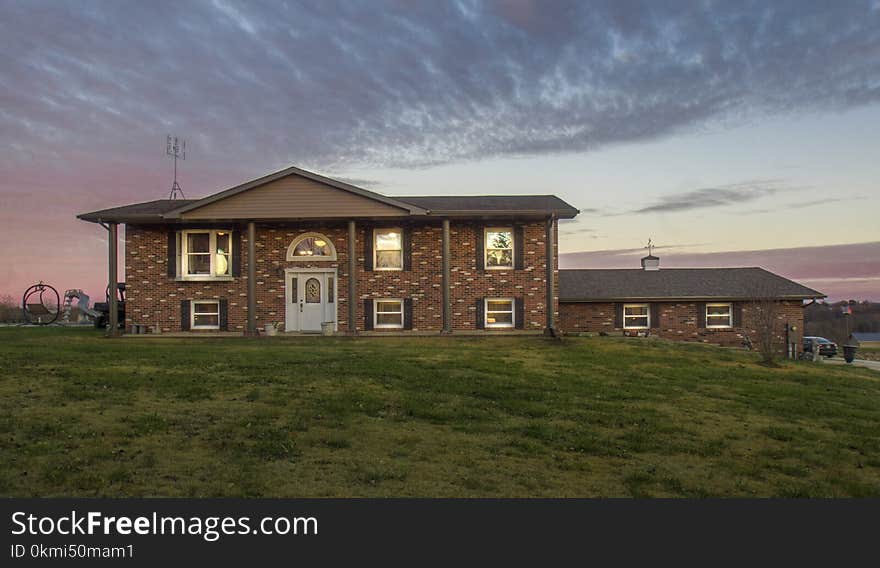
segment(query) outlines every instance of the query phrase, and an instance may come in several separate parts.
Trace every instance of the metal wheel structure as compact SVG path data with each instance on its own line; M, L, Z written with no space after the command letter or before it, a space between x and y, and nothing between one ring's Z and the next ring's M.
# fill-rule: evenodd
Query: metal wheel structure
M25 321L30 324L35 325L48 325L53 323L59 318L61 303L59 294L55 288L40 281L39 283L31 286L24 293L22 299L22 310Z

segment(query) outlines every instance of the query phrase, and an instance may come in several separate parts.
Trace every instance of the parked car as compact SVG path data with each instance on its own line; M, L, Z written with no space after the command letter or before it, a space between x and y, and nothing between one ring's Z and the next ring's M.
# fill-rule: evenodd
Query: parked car
M813 343L814 338L818 343L819 355L827 357L832 357L836 355L838 351L837 344L827 339L822 337L807 336L803 338L803 351L806 352L812 353Z

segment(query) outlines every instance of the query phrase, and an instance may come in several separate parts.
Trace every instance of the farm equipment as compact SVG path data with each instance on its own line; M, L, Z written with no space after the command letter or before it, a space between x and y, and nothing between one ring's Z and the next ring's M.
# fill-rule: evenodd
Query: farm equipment
M106 302L95 302L93 309L97 314L94 319L94 324L95 328L100 329L106 328L109 324L110 302L110 289L108 285L106 292ZM116 292L118 305L118 317L119 327L124 327L125 317L125 283L118 283Z

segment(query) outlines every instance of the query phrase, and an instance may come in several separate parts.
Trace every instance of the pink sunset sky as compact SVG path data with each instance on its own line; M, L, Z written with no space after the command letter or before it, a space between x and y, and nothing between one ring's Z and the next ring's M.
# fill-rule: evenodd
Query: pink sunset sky
M646 240L653 237L663 267L762 266L840 299L880 299L880 7L877 2L758 4L746 8L729 2L677 8L665 3L608 3L503 1L479 3L307 3L297 6L216 2L205 3L137 2L0 2L0 140L0 232L4 243L0 290L17 300L26 287L42 279L59 289L82 288L97 300L106 286L107 241L102 227L76 220L77 213L168 196L172 163L164 154L167 133L187 138L187 160L180 165L180 180L187 197L201 197L293 164L388 195L520 194L555 193L583 211L576 220L560 224L560 267L637 267Z

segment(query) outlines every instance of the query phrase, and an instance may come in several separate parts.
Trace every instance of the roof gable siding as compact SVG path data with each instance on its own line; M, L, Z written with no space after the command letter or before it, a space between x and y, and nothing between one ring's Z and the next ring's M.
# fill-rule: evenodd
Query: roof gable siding
M287 176L185 212L180 215L182 219L191 220L224 219L276 219L353 217L364 216L394 216L407 215L408 211L317 182L295 174Z

